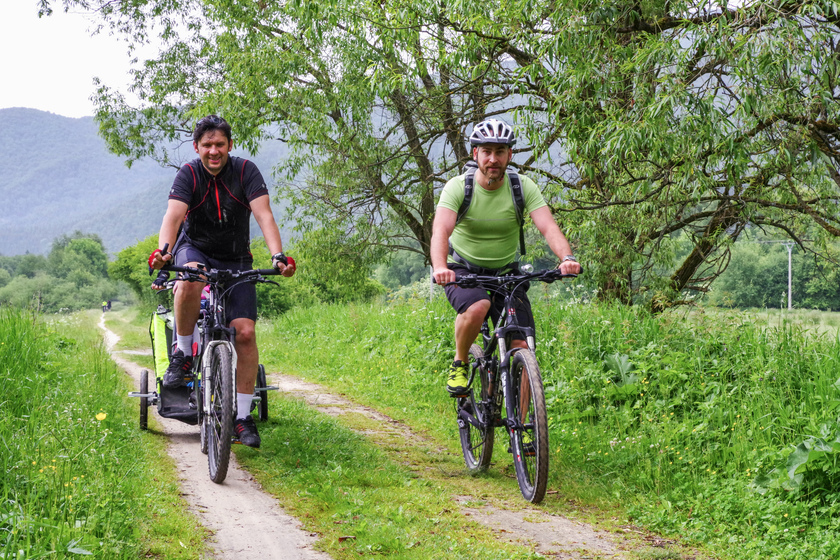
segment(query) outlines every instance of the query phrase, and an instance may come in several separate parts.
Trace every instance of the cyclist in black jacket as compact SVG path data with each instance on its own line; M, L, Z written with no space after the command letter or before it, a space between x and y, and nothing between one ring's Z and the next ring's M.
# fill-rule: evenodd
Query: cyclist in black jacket
M268 190L259 169L250 161L229 154L232 148L231 127L225 120L214 114L198 120L193 135L193 146L199 157L180 168L170 191L168 206L159 233L159 247L149 258L149 266L159 269L171 259L179 266L194 266L201 263L211 268L241 270L252 269L253 259L250 249L250 217L253 213L272 255L272 264L285 276L292 276L295 271L294 261L284 256L280 234L271 209ZM241 283L232 290L226 305L227 318L236 331L235 346L237 357L237 413L234 429L242 444L259 448L260 440L255 424L249 414L259 365L259 358L255 335L256 307L256 289L253 283ZM193 333L200 312L200 298L203 284L198 282L180 282L176 287L174 300L177 346L163 381L164 387L177 387L184 384L184 375L192 366L194 346ZM161 249L167 245L173 248L171 253L163 254Z

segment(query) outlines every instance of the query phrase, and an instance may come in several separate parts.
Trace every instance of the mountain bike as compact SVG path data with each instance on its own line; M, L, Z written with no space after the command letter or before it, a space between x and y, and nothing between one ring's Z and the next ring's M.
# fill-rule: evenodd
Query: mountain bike
M179 273L179 281L197 281L209 284L209 292L201 310L197 328L199 353L186 380L188 386L164 390L159 376L160 395L148 392L148 372L144 371L140 381L140 392L129 394L141 398L141 428L147 420L146 406L152 401L162 406L167 399L171 405L160 415L177 418L200 427L201 452L207 454L210 479L217 483L223 482L228 470L231 446L235 440L233 429L236 401L236 376L235 329L227 326L224 301L231 289L241 283L277 283L265 277L280 274L276 269L258 269L241 271L210 269L203 267L187 267L168 265L163 270ZM257 395L251 409L257 407L260 420L267 420L268 412L265 391L278 389L267 386L264 367L259 365L256 388Z
M472 472L484 470L491 464L496 428L504 427L508 433L510 446L508 450L513 456L515 471L522 495L528 502L539 503L545 496L549 466L549 445L547 417L542 380L535 353L535 329L518 324L514 302L516 289L532 281L551 282L564 278L572 278L577 275L564 274L557 269L534 272L530 265L521 265L520 271L496 276L468 274L461 277L452 284L467 288L482 287L496 296L504 298L503 313L491 331L489 319L485 319L481 329L483 346L473 343L470 349L468 390L466 395L455 399L455 408L462 450L467 468ZM528 348L510 347L514 330L526 338Z

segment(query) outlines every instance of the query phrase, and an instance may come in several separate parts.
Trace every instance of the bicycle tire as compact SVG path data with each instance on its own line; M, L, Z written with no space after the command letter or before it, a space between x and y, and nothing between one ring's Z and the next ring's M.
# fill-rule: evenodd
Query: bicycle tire
M148 412L149 402L147 397L140 397L139 426L141 430L148 430ZM148 394L149 380L149 371L144 369L140 372L139 392L142 394Z
M509 374L506 378L506 409L509 426L510 443L513 456L516 475L522 495L530 503L539 503L545 497L549 466L549 454L547 416L542 382L536 358L531 350L521 349L512 354ZM524 375L528 379L531 394L528 400L528 410L522 415L521 382ZM531 440L530 445L523 441L523 435Z
M234 395L232 361L231 349L225 344L219 344L212 347L211 356L210 379L205 381L209 384L209 411L205 418L205 426L208 443L208 460L210 479L216 483L222 483L226 476L229 463L232 439Z
M470 472L479 472L487 469L490 464L492 456L495 436L495 427L494 420L491 416L493 395L490 390L490 373L483 367L479 366L479 359L483 357L483 349L477 344L473 344L470 349L470 368L476 368L476 374L468 397L455 399L461 446L466 466Z
M258 401L257 399L258 416L259 420L264 422L268 420L268 404L267 379L263 364L259 364L257 380L256 384L257 388L262 390L257 392Z

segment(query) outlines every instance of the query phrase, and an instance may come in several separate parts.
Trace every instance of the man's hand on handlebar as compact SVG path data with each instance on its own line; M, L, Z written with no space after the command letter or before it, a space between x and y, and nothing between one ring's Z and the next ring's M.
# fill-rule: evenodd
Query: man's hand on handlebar
M160 271L151 286L154 290L158 291L166 289L166 285L170 277L169 272L165 271Z
M163 249L155 249L151 254L148 260L148 262L150 269L160 270L164 266L172 259L172 254L167 251L168 247L168 243Z
M565 260L559 264L557 268L564 274L579 274L582 272L582 268L580 264L576 261L570 260Z
M454 271L446 267L442 268L437 268L433 270L433 277L436 284L443 286L456 280L456 276Z
M272 258L272 266L280 272L282 276L287 277L293 276L296 270L296 264L293 258L281 254L283 256L274 255Z

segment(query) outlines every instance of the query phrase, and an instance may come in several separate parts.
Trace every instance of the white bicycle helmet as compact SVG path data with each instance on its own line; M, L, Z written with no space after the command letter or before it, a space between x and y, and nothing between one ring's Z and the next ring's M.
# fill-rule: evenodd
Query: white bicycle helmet
M476 146L484 144L502 144L510 146L514 145L516 140L513 129L506 123L500 120L491 118L483 121L475 125L469 139L471 146Z

